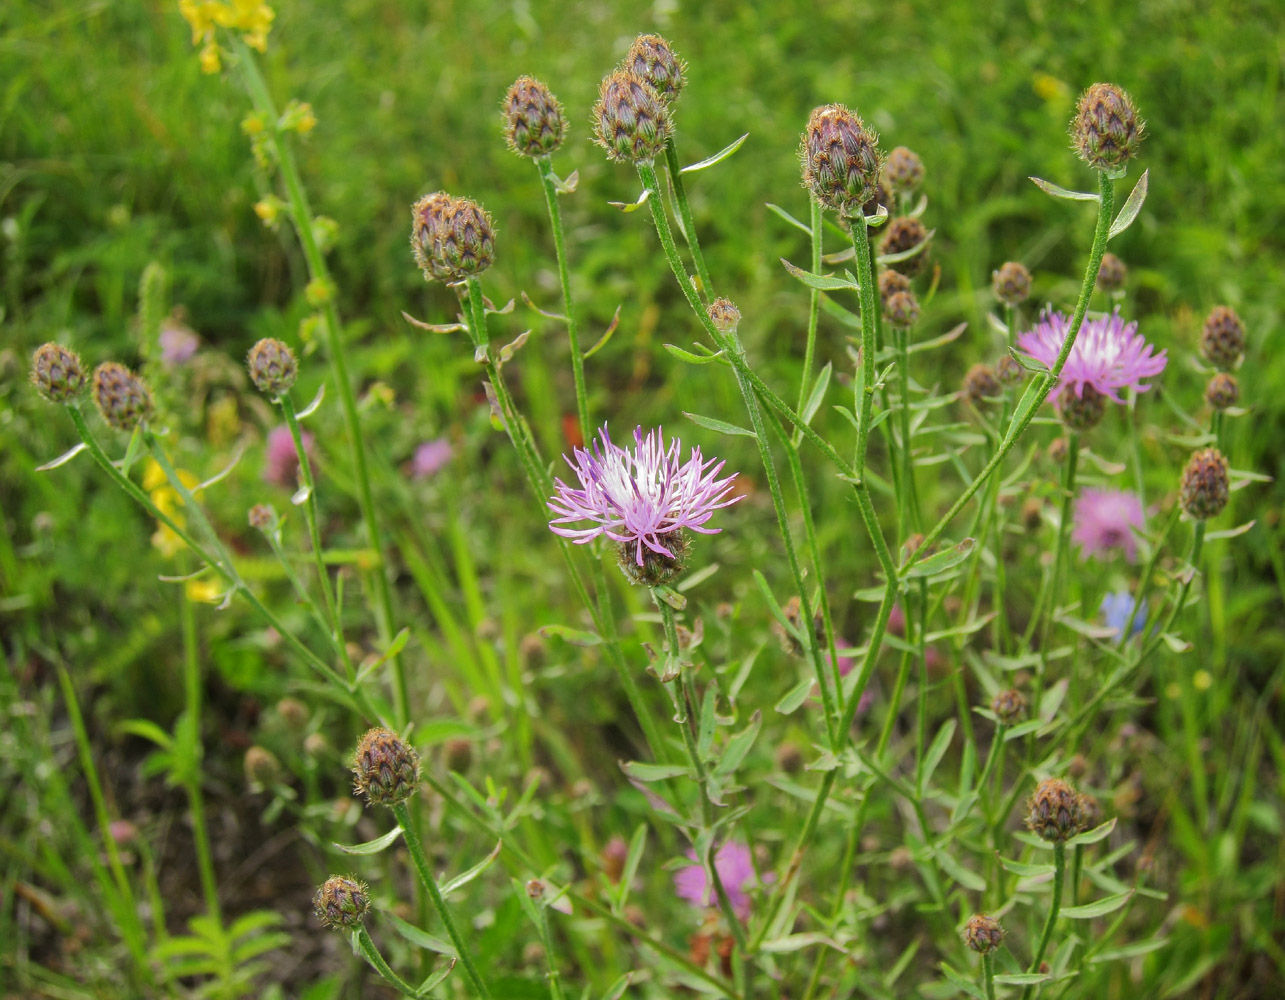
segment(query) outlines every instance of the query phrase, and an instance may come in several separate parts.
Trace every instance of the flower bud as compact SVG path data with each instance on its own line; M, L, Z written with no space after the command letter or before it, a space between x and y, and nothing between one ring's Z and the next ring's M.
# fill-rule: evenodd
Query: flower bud
M1080 831L1080 806L1076 792L1064 781L1051 777L1040 783L1030 801L1026 823L1029 829L1043 839L1050 842L1065 841Z
M1081 792L1077 796L1077 804L1079 823L1079 832L1085 832L1093 829L1100 825L1103 820L1101 807L1097 799L1089 794Z
M247 750L244 759L244 772L248 784L257 787L266 787L276 784L282 773L280 762L272 752L256 744Z
M685 82L685 65L676 55L667 40L657 34L642 34L635 39L624 60L621 68L639 77L651 86L666 104L671 104L678 96Z
M884 165L883 175L896 193L905 193L917 189L924 179L924 168L920 157L906 146L897 146L890 152Z
M1029 270L1020 262L1009 261L1001 265L992 275L993 292L998 300L1006 305L1014 306L1026 300L1030 295L1031 277Z
M963 392L972 404L979 407L985 405L989 399L996 397L1000 394L1001 388L995 372L987 365L979 363L972 366L966 374L963 383Z
M1007 387L1018 385L1026 378L1026 369L1012 355L1004 355L998 361L996 367L996 375L1001 385Z
M1180 502L1187 515L1197 520L1204 520L1216 516L1226 506L1229 496L1228 465L1224 457L1218 449L1210 448L1193 453L1181 477Z
M1097 171L1117 171L1137 154L1143 135L1143 125L1128 94L1114 84L1098 83L1089 87L1080 98L1071 126L1072 146L1081 159Z
M1073 390L1069 389L1060 394L1056 403L1056 408L1063 423L1068 429L1076 431L1087 431L1097 426L1105 416L1107 397L1089 384L1080 385L1081 394L1077 396Z
M592 115L596 140L613 162L640 164L650 164L662 153L673 129L667 106L655 89L644 78L625 70L617 70L602 80L599 97Z
M1226 372L1218 372L1208 382L1205 392L1205 399L1211 408L1220 411L1225 410L1235 405L1239 398L1239 391L1237 379L1232 375Z
M920 246L929 237L926 228L918 218L906 216L891 220L879 247L880 254L885 256L903 253ZM888 262L886 266L912 278L923 270L927 259L926 248L906 259Z
M545 84L529 76L522 76L515 81L504 98L502 109L505 137L510 149L520 155L535 158L550 155L562 145L566 134L567 125L561 105Z
M444 228L446 215L455 198L444 192L440 191L421 197L412 205L412 231L410 241L415 261L428 281L444 277L436 272L432 259L433 247Z
M415 793L419 777L419 758L415 750L394 733L384 728L373 728L362 737L354 754L352 765L355 792L365 797L369 804L395 805L403 802Z
M802 771L805 763L803 750L794 742L784 742L778 746L775 755L775 764L783 772L789 774L796 774Z
M813 109L802 137L801 150L803 183L821 205L845 215L854 215L878 192L880 164L876 135L867 129L859 116L843 105L831 104Z
M1023 504L1021 510L1021 520L1024 527L1027 531L1032 532L1039 530L1043 523L1043 503L1038 497L1030 497Z
M981 914L975 914L968 919L965 926L964 939L968 947L977 953L985 954L996 949L1001 945L1004 935L1003 929L997 920L989 916Z
M707 312L715 328L720 332L726 334L734 333L737 329L741 318L741 314L733 302L726 298L721 297L714 300L709 306Z
M480 275L494 263L494 225L491 217L478 203L466 198L453 198L442 214L441 223L431 249L431 269L435 275L448 282L457 282Z
M1202 331L1199 348L1200 354L1207 362L1222 370L1229 370L1238 364L1245 350L1245 330L1242 322L1234 310L1225 306L1218 306L1212 310L1206 320Z
M528 896L531 900L536 901L542 899L545 893L545 884L540 880L536 879L532 879L527 882L525 887Z
M1126 282L1128 274L1128 269L1122 260L1113 253L1106 252L1102 258L1097 279L1096 288L1109 293L1122 289Z
M276 712L286 726L297 733L305 730L310 718L310 713L306 706L298 699L288 696L280 699L276 705Z
M365 884L350 877L330 876L317 891L313 900L314 912L325 927L339 929L348 929L360 924L370 907L368 888Z
M895 270L887 269L880 273L878 283L881 304L886 314L889 300L896 293L909 291L911 287L911 282L909 278Z
M919 318L920 308L913 292L907 290L894 293L885 303L884 312L890 323L895 328L906 329L914 325Z
M1066 437L1058 437L1052 441L1048 447L1047 452L1048 457L1051 463L1059 465L1066 460L1068 452L1068 443Z
M1021 718L1026 709L1026 700L1019 690L1007 689L998 692L991 701L991 710L1004 725L1011 725Z
M281 397L295 384L298 368L296 358L289 346L276 338L263 338L253 346L247 356L247 365L251 379L260 391L273 398Z
M619 836L613 836L603 847L600 857L600 863L605 876L613 883L618 883L622 877L624 868L628 858L629 848L625 840Z
M272 506L267 504L256 504L249 509L248 516L248 522L251 527L266 533L274 529L277 522L277 515Z
M127 368L115 362L105 362L96 368L93 375L93 390L95 402L105 421L117 430L131 431L150 414L152 402L150 393L145 383Z
M76 353L55 343L50 342L42 345L33 353L30 378L40 395L50 402L66 404L72 402L82 391L86 382L86 375L80 358Z
M651 587L669 584L679 577L686 568L686 561L690 551L690 534L683 529L665 534L665 546L673 553L672 557L643 546L642 551L643 563L639 565L636 558L638 549L631 543L617 543L617 562L626 577L634 585Z
M472 742L465 738L453 738L446 741L443 747L443 762L447 770L462 774L468 771L472 761Z

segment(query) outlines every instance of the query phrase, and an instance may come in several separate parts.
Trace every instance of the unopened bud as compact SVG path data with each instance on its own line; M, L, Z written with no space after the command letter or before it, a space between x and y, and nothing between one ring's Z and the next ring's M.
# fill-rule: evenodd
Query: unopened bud
M550 155L561 146L565 137L567 126L561 105L545 84L529 76L522 76L515 81L504 98L502 110L505 138L510 148L517 154L533 158Z
M908 277L895 270L887 269L880 273L878 283L880 298L883 309L887 311L889 299L896 293L910 291L912 283Z
M495 262L494 227L491 216L478 203L466 198L453 198L442 214L441 224L431 250L432 272L446 282L457 282L480 275Z
M1026 700L1019 690L1007 689L997 693L991 701L991 711L1006 725L1011 725L1021 718L1026 709Z
M289 346L276 338L263 338L252 347L247 357L247 366L251 379L260 391L273 398L282 396L295 384L298 368L296 358Z
M1077 803L1079 824L1079 833L1094 829L1102 823L1102 811L1098 800L1089 794L1080 792L1077 796Z
M877 192L881 165L877 145L877 136L868 130L858 115L841 104L830 104L812 110L802 138L801 149L803 182L820 204L844 215L854 215Z
M1242 322L1235 311L1225 306L1218 306L1211 311L1203 326L1199 348L1201 356L1209 363L1222 370L1230 370L1238 364L1245 349L1245 330Z
M963 392L972 404L979 407L985 405L987 401L999 395L1000 391L1000 384L994 370L984 364L980 363L972 366L966 374L963 383Z
M924 166L919 156L907 147L899 145L890 152L884 165L883 174L894 190L899 193L912 191L918 188L924 177Z
M1127 280L1128 272L1127 267L1119 257L1112 253L1106 252L1103 257L1099 269L1096 286L1100 290L1110 293L1122 289Z
M395 733L385 728L373 728L363 735L356 749L352 763L355 792L366 798L369 804L395 805L403 802L415 793L419 779L419 759L417 753Z
M115 362L105 362L96 368L93 375L93 390L95 402L105 421L116 430L131 431L150 414L152 402L150 393L145 383L127 368Z
M443 747L443 762L448 770L463 774L469 769L472 761L472 743L466 738L453 738L446 741Z
M368 888L365 884L350 877L330 876L317 891L313 899L314 912L326 927L337 929L348 929L360 924L370 907Z
M1003 355L997 363L995 371L998 380L1002 386L1011 387L1021 383L1026 377L1026 369L1011 355Z
M1205 392L1205 401L1215 410L1222 411L1234 406L1239 398L1239 391L1237 379L1232 375L1226 372L1218 372L1208 382Z
M622 68L647 82L666 104L672 103L678 96L685 82L685 64L677 57L667 39L655 34L642 34L635 39L622 63Z
M1069 429L1075 431L1087 431L1097 426L1105 416L1107 397L1087 382L1080 386L1080 394L1069 388L1060 394L1055 407L1063 423Z
M888 256L904 253L921 246L928 238L927 229L917 217L903 216L891 220L880 244L879 250L881 255ZM887 262L887 266L912 278L923 270L927 261L927 252L925 248L905 259Z
M543 882L537 879L532 879L527 882L525 887L528 897L533 900L539 900L543 898L545 891L545 886Z
M1211 448L1199 451L1192 455L1182 475L1180 494L1180 503L1188 515L1197 520L1204 520L1216 516L1226 506L1229 496L1229 483L1227 462L1219 450Z
M1026 822L1029 829L1043 839L1050 842L1065 841L1080 831L1080 807L1077 794L1067 782L1051 777L1041 782L1030 800Z
M40 395L50 402L66 404L71 402L82 392L86 382L86 374L79 356L75 352L51 342L42 345L33 353L30 378Z
M885 305L884 310L886 316L892 326L901 329L907 329L915 324L919 318L920 310L919 304L912 291L899 291L890 296Z
M596 140L612 161L639 164L651 164L663 151L673 129L667 105L657 92L644 78L625 70L618 70L607 76L601 83L599 98L593 110L593 120Z
M1037 531L1042 525L1043 504L1041 500L1035 497L1031 497L1024 502L1021 509L1021 519L1024 527L1029 531Z
M998 948L1002 943L1004 936L1004 931L998 921L988 915L976 914L969 918L965 925L964 938L968 947L977 953L986 954Z
M993 272L992 279L993 292L998 300L1006 305L1016 305L1024 301L1030 296L1031 276L1029 271L1021 262L1007 261Z
M1095 169L1101 171L1117 171L1137 154L1143 135L1143 124L1129 95L1113 84L1098 83L1089 87L1080 98L1071 126L1072 146L1081 159Z
M277 522L277 516L273 506L266 504L256 504L249 509L248 516L248 522L251 527L266 533L274 529Z
M415 261L429 281L444 277L436 272L433 260L433 248L442 233L446 217L454 198L445 192L439 191L420 198L412 205L412 229L410 241Z
M281 766L277 757L270 751L260 746L256 745L250 747L246 752L244 759L244 771L247 782L252 786L259 787L266 787L276 784L281 775Z
M721 333L728 334L733 333L737 330L742 314L732 301L726 298L721 297L714 300L708 307L708 315L716 329Z
M300 732L306 728L310 718L310 714L306 706L296 698L290 697L284 697L277 702L276 709L278 715L288 728L296 732Z
M805 763L803 751L795 742L785 742L778 746L775 757L776 765L783 773L794 774L801 772Z
M1058 437L1053 440L1048 447L1047 452L1048 457L1051 463L1059 465L1066 460L1068 453L1068 440L1064 437Z

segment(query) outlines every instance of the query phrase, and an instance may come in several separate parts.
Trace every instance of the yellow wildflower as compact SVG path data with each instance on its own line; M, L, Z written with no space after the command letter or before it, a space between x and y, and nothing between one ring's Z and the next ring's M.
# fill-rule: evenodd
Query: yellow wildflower
M221 65L221 52L214 37L218 27L240 32L247 45L261 52L266 50L266 43L275 15L273 8L259 0L178 0L179 11L192 29L193 45L201 46L200 61L203 72L210 73L217 72Z
M201 603L215 603L221 599L223 592L223 585L217 577L203 577L186 581L185 588L186 595L190 601Z

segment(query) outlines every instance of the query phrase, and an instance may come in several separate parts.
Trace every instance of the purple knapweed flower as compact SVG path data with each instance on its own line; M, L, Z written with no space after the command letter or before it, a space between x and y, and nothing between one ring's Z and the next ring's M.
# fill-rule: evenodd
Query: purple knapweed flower
M266 440L263 479L268 482L286 488L294 488L297 484L298 458L288 425L279 425L270 431ZM303 448L311 460L314 456L315 437L311 432L302 431Z
M733 841L718 846L714 859L714 867L737 917L743 921L749 917L750 909L749 891L758 883L750 850L747 846ZM674 875L675 894L697 907L704 908L718 905L717 895L702 865L696 862L696 853L688 850L687 855L694 862L677 870Z
M661 428L644 434L640 426L634 432L635 445L632 449L615 446L605 424L591 449L574 448L575 461L565 459L580 480L580 488L569 487L559 478L555 495L547 503L556 516L549 523L551 530L582 545L601 535L619 543L639 568L644 566L644 554L653 554L675 560L681 557L683 528L710 535L722 529L704 527L714 511L739 501L741 496L729 496L735 476L717 479L724 462L703 459L699 448L693 448L687 461L681 462L681 441L676 438L666 446ZM587 520L588 527L569 526Z
M447 464L453 455L453 448L448 438L441 437L422 443L416 448L411 463L411 476L416 479L423 479L431 477Z
M1058 382L1048 397L1054 402L1065 389L1072 389L1077 397L1084 397L1084 386L1090 386L1102 395L1117 403L1123 403L1118 390L1129 388L1141 393L1151 387L1141 380L1161 374L1167 363L1166 351L1155 352L1154 347L1138 334L1136 322L1125 323L1116 311L1109 315L1085 320L1072 348ZM1060 312L1045 311L1034 329L1019 335L1017 347L1051 368L1059 355L1071 327L1071 318Z
M163 325L158 336L161 363L167 368L172 369L185 363L195 355L200 345L199 337L187 326L170 320Z
M1104 557L1119 548L1131 562L1136 559L1137 545L1134 530L1143 528L1145 521L1143 507L1137 495L1131 492L1087 489L1076 499L1072 539L1080 545L1084 556Z
M1101 602L1100 613L1106 627L1113 629L1117 638L1123 633L1133 612L1135 602L1133 596L1126 591L1107 593ZM1140 603L1134 622L1130 637L1140 634L1144 629L1147 616L1147 603L1145 599Z

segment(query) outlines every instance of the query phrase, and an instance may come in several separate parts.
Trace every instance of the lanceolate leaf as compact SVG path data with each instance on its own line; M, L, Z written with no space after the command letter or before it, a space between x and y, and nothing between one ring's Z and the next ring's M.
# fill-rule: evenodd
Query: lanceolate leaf
M706 169L715 165L735 153L748 138L748 132L715 154L699 162L681 168L680 174L692 173Z
M1086 201L1099 201L1099 195L1095 193L1071 191L1051 182L1033 176L1028 178L1049 195L1059 199Z
M402 833L400 826L395 826L385 834L373 840L357 845L346 845L335 843L334 846L345 853L353 855L372 855L380 852L393 843Z
M1144 171L1128 198L1110 227L1108 234L1108 239L1114 238L1127 229L1135 220L1138 215L1147 196L1148 188L1149 169Z

